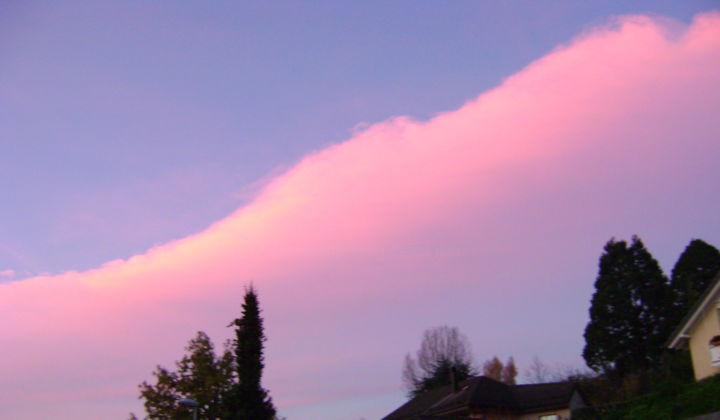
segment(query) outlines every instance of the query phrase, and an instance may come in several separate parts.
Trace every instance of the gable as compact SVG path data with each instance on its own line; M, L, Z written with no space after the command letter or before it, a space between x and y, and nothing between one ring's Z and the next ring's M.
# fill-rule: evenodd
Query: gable
M673 349L683 349L688 347L688 341L691 337L695 328L703 319L707 315L708 311L716 311L720 297L720 271L715 277L707 289L685 316L672 334L666 346Z

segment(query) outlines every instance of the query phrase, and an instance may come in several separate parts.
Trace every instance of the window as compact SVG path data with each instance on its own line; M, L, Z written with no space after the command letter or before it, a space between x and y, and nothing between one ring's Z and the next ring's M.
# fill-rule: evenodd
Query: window
M712 367L720 367L720 336L714 336L709 343L709 347L711 362Z

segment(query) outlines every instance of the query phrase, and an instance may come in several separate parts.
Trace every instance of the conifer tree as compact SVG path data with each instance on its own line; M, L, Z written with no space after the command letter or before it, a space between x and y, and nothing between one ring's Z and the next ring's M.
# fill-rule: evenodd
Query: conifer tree
M681 320L709 285L715 276L720 270L720 251L711 245L699 239L693 239L687 246L676 263L672 271L670 283L674 299L670 323L672 327L677 327Z
M604 252L599 261L599 272L596 282L590 310L590 320L585 331L586 345L583 352L583 356L589 367L597 371L607 372L612 371L622 375L626 373L643 371L657 363L664 351L663 344L669 333L668 313L671 302L671 296L668 282L657 262L646 249L641 240L635 235L630 246L624 241L616 241L612 239L605 245Z
M272 420L275 416L276 411L267 390L261 387L262 371L264 367L264 358L263 353L265 337L262 318L261 318L257 294L251 286L246 291L242 308L242 318L235 319L232 324L235 328L234 351L237 379L227 397L232 419Z

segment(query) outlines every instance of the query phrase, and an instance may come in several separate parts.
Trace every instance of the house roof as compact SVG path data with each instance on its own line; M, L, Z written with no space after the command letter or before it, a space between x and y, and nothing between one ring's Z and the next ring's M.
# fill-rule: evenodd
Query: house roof
M412 399L387 416L382 420L422 420L440 418L447 420L452 418L443 415L459 411L468 410L498 409L511 411L519 414L540 411L567 408L575 390L575 385L569 382L564 382L524 385L508 385L487 377L479 376L467 380L460 383L455 393L449 385L423 393Z
M505 384L484 376L480 376L469 380L460 386L458 391L448 393L429 408L428 414L439 414L454 410L465 408L473 408L477 409L490 408L506 408L514 405L513 395L510 387Z
M667 343L667 347L675 349L683 347L689 338L691 331L710 305L712 305L720 294L720 272L718 272L701 297L696 302L673 332L670 337Z
M575 390L575 384L568 382L557 382L555 383L529 384L527 385L517 385L513 387L513 395L517 405L517 410L523 413L567 408Z
M452 388L449 384L423 393L418 395L382 419L382 420L419 419L421 414L422 414L438 401L450 393L451 393ZM463 386L467 381L463 381L459 386Z
M436 416L425 416L423 415L416 418L419 420L478 420L476 419L464 417L450 417L444 416L440 417Z

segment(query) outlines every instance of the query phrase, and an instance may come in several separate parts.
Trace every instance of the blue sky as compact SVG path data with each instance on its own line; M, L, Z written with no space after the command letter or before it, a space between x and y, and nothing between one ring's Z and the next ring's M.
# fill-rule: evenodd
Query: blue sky
M358 124L377 122L399 114L422 119L460 105L587 28L620 14L648 12L688 21L694 13L718 6L714 1L577 2L567 1L501 2L280 2L260 5L247 2L92 2L8 2L2 4L0 91L0 136L2 143L0 187L7 198L0 215L6 222L1 228L0 268L16 270L21 276L87 269L109 260L131 256L154 245L198 231L237 208L252 194L252 186L276 171L286 168L306 153L347 139Z

